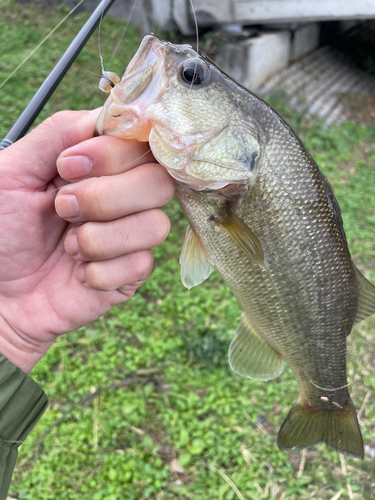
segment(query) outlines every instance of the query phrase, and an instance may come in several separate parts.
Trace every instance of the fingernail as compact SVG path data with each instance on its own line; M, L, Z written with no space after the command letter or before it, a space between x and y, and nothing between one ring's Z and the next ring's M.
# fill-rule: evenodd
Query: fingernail
M70 256L74 256L78 254L78 248L77 235L73 233L74 234L68 234L65 240L64 245L65 250Z
M78 202L76 196L71 194L63 194L58 196L56 199L56 210L59 216L63 218L72 218L78 216L80 212Z
M78 156L69 156L58 159L57 164L58 170L61 176L66 179L78 179L84 177L88 175L92 169L92 163L90 159L84 156L76 155Z
M80 265L75 272L74 275L77 280L78 281L84 284L86 282L85 277L85 267L84 265Z

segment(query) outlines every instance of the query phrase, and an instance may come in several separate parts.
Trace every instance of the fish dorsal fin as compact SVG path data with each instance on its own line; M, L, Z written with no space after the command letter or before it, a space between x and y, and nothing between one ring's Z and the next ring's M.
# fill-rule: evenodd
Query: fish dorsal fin
M359 322L375 313L375 286L370 283L362 274L356 267L356 273L358 284L359 291L358 298L357 315L356 313L355 323L359 323Z
M269 271L269 266L261 244L259 240L253 232L248 227L232 210L228 209L225 214L225 216L220 218L214 217L213 220L221 227L222 227L233 240L247 255L249 257L264 270Z
M229 364L232 370L242 376L256 380L261 380L263 381L272 379L278 376L283 371L284 363L280 354L278 353L253 330L249 322L243 313L241 319L229 348Z
M207 255L200 241L189 225L187 230L183 246L180 257L181 275L181 280L185 287L189 289L201 283L210 276L214 269L214 267L208 260Z

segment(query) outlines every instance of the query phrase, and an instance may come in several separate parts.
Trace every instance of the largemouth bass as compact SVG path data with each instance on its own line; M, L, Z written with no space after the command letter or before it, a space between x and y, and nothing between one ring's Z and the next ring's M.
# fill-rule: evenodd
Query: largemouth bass
M338 452L357 457L364 457L363 442L354 407L349 394L346 372L346 339L354 324L375 312L375 287L362 276L351 260L339 208L331 186L294 131L269 105L228 77L212 62L188 45L173 45L153 36L146 36L119 83L114 86L97 123L97 133L149 142L154 156L177 181L177 198L190 224L180 258L182 279L188 288L204 281L215 267L231 289L244 311L229 350L229 365L238 374L257 380L270 380L281 374L285 362L289 364L298 382L300 394L279 431L278 444L281 449L302 448L323 442Z

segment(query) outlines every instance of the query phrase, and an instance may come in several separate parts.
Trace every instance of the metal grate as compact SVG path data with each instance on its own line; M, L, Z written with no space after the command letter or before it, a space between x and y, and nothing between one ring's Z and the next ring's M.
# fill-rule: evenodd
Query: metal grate
M368 106L369 101L373 106L375 120L375 21L369 21L359 25L336 38L328 44L305 56L272 78L260 89L259 94L272 94L281 90L289 99L289 103L292 108L309 116L313 115L325 120L327 124L337 124L352 118L355 111L352 105L353 101L358 104L358 115L362 115L361 106ZM372 110L367 109L368 114Z

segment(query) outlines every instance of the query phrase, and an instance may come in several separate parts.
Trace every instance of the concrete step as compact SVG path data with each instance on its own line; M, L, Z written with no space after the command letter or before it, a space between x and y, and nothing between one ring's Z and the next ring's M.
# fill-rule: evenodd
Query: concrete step
M337 124L349 119L355 119L352 108L344 97L351 95L353 99L367 104L373 99L375 110L375 67L371 67L375 60L371 58L371 54L375 54L375 22L368 22L342 35L337 39L305 56L268 80L264 85L257 89L257 93L262 96L276 94L281 91L286 95L292 108L308 116L315 116L329 124ZM359 109L359 114L364 111ZM367 64L368 70L365 70Z

